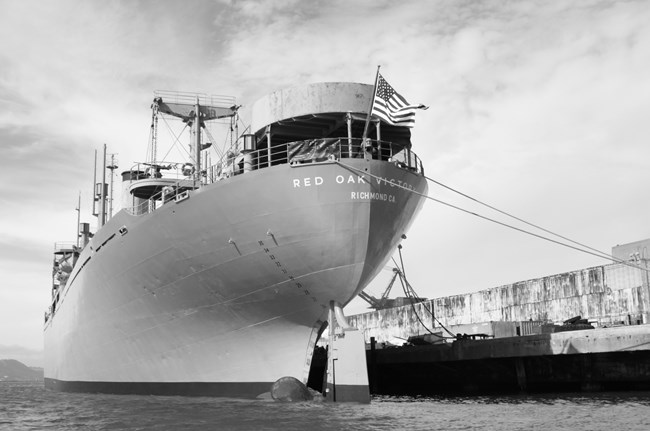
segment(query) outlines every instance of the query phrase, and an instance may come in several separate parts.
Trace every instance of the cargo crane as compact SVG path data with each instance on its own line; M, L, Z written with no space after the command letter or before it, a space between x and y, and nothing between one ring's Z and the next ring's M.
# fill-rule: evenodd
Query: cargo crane
M368 303L371 309L380 310L418 303L426 301L427 299L418 296L406 279L403 271L396 267L392 268L393 274L391 279L387 287L379 299L363 291L357 295ZM405 296L393 298L387 298L394 284L398 277L402 286Z
M379 299L363 291L359 292L359 296L369 304L372 309L379 310L393 307L394 300L387 298L398 276L402 279L402 272L397 268L392 268L393 274L391 279L387 287Z

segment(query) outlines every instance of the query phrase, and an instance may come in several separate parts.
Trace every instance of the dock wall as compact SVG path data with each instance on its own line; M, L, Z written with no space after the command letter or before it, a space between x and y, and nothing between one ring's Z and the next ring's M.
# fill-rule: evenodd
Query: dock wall
M500 338L476 339L463 339L433 344L393 346L372 342L365 352L371 393L396 396L474 395L530 392L537 393L650 390L650 325L634 325ZM315 352L309 380L309 386L321 392L327 357L326 348L318 348Z
M484 340L464 340L433 345L394 347L367 350L367 360L372 393L390 395L424 395L453 394L464 395L497 393L634 390L650 390L650 333L648 324L620 327Z
M363 331L367 343L372 336L379 342L395 342L413 335L423 335L429 332L425 327L436 333L442 330L441 324L455 333L487 333L496 337L525 334L513 334L514 329L523 330L533 322L559 323L578 315L598 326L630 325L650 323L650 289L648 272L622 264L613 264L584 269L510 284L467 294L432 299L421 303L349 316L349 323ZM636 264L649 269L647 258ZM514 325L503 325L512 321Z

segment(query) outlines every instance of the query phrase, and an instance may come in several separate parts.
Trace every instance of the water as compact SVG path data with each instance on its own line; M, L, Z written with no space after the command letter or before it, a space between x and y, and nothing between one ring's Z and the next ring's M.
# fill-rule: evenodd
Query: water
M205 398L58 393L43 389L42 383L18 383L0 382L0 430L259 430L498 430L502 431L521 430L608 430L650 430L650 393L613 393L537 395L498 397L415 398L375 397L369 405L350 404L308 403L285 404L267 400L244 400Z

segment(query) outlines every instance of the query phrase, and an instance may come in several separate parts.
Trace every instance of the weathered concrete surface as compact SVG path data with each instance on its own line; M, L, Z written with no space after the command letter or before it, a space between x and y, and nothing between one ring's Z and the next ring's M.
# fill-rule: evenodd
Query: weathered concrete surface
M612 247L612 256L617 259L626 260L630 259L636 261L650 258L650 238L646 239L624 244L622 244Z
M395 343L412 335L420 335L428 333L424 326L435 332L441 331L440 323L453 331L453 326L503 322L516 322L523 329L529 321L544 321L558 323L578 315L600 326L623 324L630 325L650 322L650 296L649 277L647 272L621 264L612 264L534 279L497 287L473 293L439 298L422 303L356 315L348 316L349 323L363 331L367 343L372 336L379 342L390 342ZM642 260L639 265L649 268L647 260Z
M410 395L461 394L566 391L623 390L650 390L650 324L650 286L648 272L622 264L613 264L539 278L467 294L435 299L418 304L349 316L347 322L363 331L367 343L373 336L377 342L367 353L371 392L375 394ZM481 340L463 340L426 346L382 347L384 343L402 344L410 336L427 334L431 331L448 337L447 329L453 334L486 334L492 338ZM592 322L598 329L552 333L539 333L543 322L559 324L577 315ZM635 264L649 268L646 253Z

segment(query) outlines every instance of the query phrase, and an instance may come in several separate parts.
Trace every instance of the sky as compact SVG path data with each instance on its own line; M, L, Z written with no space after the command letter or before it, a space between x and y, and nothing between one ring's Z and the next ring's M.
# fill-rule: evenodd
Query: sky
M418 112L412 134L413 150L422 158L427 176L504 211L607 253L615 245L650 238L650 142L650 4L646 1L473 1L451 0L411 1L225 1L67 1L0 0L0 217L0 357L12 357L34 366L42 365L42 316L50 301L52 247L56 241L75 241L78 193L82 193L81 220L96 224L89 214L94 152L106 144L119 161L120 172L146 157L154 89L232 95L245 107L266 94L289 86L319 82L348 81L372 84L378 64L385 79L410 102L427 104L431 108ZM404 239L402 252L408 279L420 296L431 298L472 292L528 279L605 264L605 260L514 231L428 200ZM506 222L514 222L431 183L430 196ZM388 283L390 270L385 270L366 290L379 297ZM348 308L348 313L364 311L365 303L355 299Z

